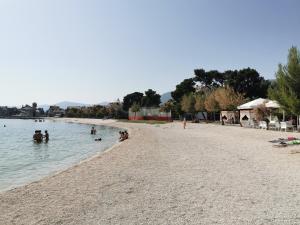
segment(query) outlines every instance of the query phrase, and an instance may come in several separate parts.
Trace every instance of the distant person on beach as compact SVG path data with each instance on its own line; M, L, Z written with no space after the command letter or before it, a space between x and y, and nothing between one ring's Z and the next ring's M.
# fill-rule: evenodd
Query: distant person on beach
M96 130L93 126L91 130L91 135L96 135Z
M221 121L221 125L225 125L224 118L222 116Z
M186 118L184 118L183 123L183 128L186 129L186 125L187 123Z
M44 137L46 142L50 141L49 140L49 134L47 130L45 130L45 134Z
M94 140L96 141L102 141L102 139L101 138L97 138L97 139Z
M43 139L43 136L40 130L36 130L34 135L33 136L33 140L38 143L41 143Z
M6 127L6 125L3 126Z

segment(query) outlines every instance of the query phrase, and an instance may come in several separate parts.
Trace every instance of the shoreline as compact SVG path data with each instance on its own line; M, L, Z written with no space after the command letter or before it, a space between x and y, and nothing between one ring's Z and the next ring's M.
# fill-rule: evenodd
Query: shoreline
M0 194L0 224L10 225L15 224L38 225L59 224L63 225L130 224L234 224L265 224L269 225L296 224L300 222L299 204L300 200L300 182L298 172L300 168L300 154L290 154L290 149L281 149L273 148L269 140L290 135L288 133L203 124L188 124L187 129L183 130L181 123L173 123L161 125L155 125L113 122L115 126L130 129L131 138L110 150L74 166L63 172L17 189ZM78 118L76 122L88 122ZM95 124L94 120L88 120L89 124ZM297 138L300 134L294 133Z
M40 178L35 179L16 186L14 187L9 187L5 189L1 190L0 188L0 195L5 193L6 192L12 191L21 188L25 187L34 183L37 183L45 179L52 177L54 177L71 169L74 167L78 166L81 164L89 161L100 156L100 155L110 151L121 144L123 143L121 142L116 142L110 147L102 151L98 151L94 154L71 165L56 171L52 172L51 172L47 175ZM116 128L125 129L118 126L111 126L106 123L103 123L103 119L96 122L99 124L81 121L77 122L70 118L48 118L47 120L57 121L62 122L69 123L73 123L89 125L102 126L112 127ZM115 121L109 121L109 123L115 123ZM11 118L9 119L13 119L15 118Z

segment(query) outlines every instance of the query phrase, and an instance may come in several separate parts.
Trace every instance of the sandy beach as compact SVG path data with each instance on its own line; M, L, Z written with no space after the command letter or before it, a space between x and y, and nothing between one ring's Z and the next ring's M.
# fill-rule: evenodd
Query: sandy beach
M111 120L104 122L100 120L74 119L64 119L69 121L93 124L105 124L129 129L130 139L122 144L118 144L108 151L98 155L56 175L47 177L37 182L18 188L0 194L0 225L47 225L67 225L152 224L266 224L274 225L293 224L300 224L300 154L291 154L300 147L275 148L267 141L292 135L300 138L300 134L292 133L278 132L208 124L188 124L187 130L182 130L182 123L173 123L162 125L152 125L115 122Z

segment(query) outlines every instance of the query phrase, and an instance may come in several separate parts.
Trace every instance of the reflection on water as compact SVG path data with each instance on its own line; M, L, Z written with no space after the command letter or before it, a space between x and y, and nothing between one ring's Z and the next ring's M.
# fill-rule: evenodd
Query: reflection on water
M118 139L118 130L114 128L103 126L95 126L98 132L96 136L90 135L90 125L84 125L50 121L42 122L35 122L31 120L6 120L0 119L0 190L4 190L38 179L58 170L64 169L75 163L92 155L96 152L102 151L112 146ZM35 130L48 130L51 140L47 143L44 142L39 144L33 142L32 137ZM95 142L94 139L99 137L103 138L101 142ZM3 126L5 123L6 127Z

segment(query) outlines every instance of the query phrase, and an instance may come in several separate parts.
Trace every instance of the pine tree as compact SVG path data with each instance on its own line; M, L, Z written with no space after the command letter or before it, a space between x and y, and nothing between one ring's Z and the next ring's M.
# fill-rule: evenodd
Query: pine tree
M269 97L273 99L278 101L278 102L284 110L295 115L300 115L300 55L298 50L296 47L292 47L289 51L287 65L283 65L279 64L278 70L276 74L276 81L274 82L269 90Z

